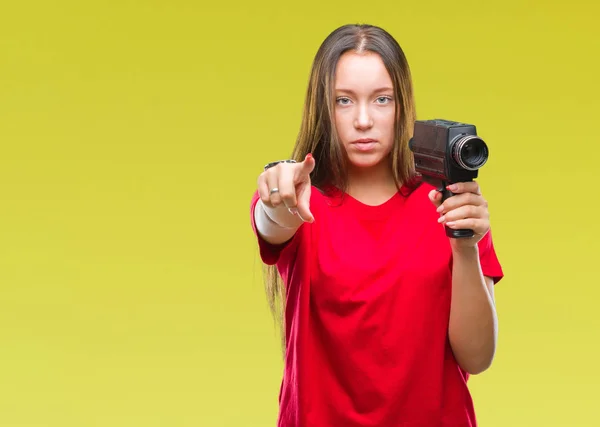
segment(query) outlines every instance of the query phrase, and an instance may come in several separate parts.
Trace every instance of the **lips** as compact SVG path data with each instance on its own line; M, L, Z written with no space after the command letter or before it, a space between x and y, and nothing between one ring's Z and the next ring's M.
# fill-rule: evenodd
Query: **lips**
M362 138L352 142L351 145L354 149L360 152L368 152L372 150L376 147L377 143L377 140L369 138Z
M369 138L362 138L357 140L356 140L351 143L354 144L364 144L368 143L377 142L377 140Z

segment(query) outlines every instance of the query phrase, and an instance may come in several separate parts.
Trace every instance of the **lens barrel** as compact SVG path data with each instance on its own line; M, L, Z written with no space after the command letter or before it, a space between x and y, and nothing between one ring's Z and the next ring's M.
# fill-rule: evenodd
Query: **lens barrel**
M454 160L461 168L472 171L477 170L483 166L487 161L489 153L487 145L482 139L475 135L469 135L461 137L456 141L452 148L452 157Z

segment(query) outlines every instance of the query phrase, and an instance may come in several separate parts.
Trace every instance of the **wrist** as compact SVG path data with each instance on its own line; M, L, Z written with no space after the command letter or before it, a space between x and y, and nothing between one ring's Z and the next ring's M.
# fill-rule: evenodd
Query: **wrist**
M259 198L257 206L263 213L267 220L276 226L280 228L287 229L297 229L303 222L296 216L291 214L288 209L284 205L280 205L276 207L267 207Z
M479 249L477 244L472 245L452 244L452 253L454 258L458 258L466 260L473 259L478 259L479 255Z

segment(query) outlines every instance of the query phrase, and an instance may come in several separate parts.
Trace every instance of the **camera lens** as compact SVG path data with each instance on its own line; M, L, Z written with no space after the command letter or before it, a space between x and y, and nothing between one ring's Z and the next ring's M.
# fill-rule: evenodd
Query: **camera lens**
M476 170L482 167L487 162L488 156L488 147L482 139L473 135L461 137L454 145L452 152L452 156L453 158L459 166L467 170Z

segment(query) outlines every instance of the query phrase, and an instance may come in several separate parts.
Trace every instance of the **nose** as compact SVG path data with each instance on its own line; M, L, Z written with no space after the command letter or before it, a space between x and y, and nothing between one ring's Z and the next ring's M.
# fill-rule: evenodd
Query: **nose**
M355 118L354 125L356 129L370 129L373 125L373 121L371 115L369 114L368 107L362 104L357 110L357 114Z

